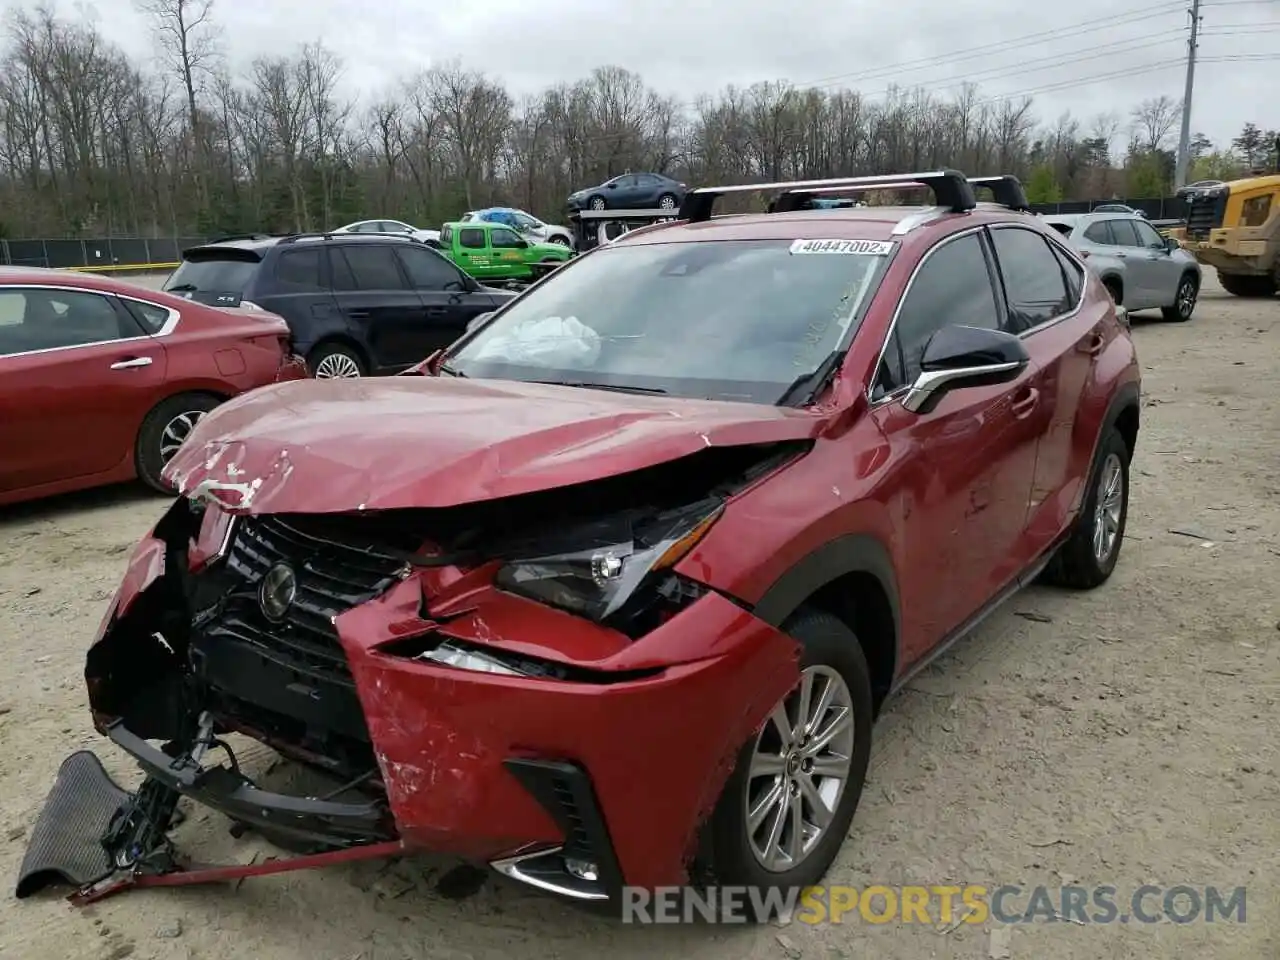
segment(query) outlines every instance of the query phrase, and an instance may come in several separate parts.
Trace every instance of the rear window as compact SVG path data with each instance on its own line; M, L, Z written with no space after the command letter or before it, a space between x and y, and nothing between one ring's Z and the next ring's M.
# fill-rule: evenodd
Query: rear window
M243 253L221 254L210 251L197 254L185 260L173 273L163 287L164 291L180 294L192 294L194 298L206 301L222 296L243 297L261 261L256 255Z
M1073 229L1073 224L1067 223L1049 221L1049 225L1060 234L1064 236L1070 236Z

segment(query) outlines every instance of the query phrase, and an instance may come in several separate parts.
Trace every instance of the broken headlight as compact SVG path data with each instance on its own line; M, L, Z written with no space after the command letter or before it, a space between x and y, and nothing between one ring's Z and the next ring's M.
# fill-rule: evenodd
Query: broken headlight
M673 567L699 542L721 514L722 504L717 498L638 520L604 522L560 535L556 540L573 546L569 549L556 549L508 562L498 573L494 582L502 589L601 622L620 610L652 575Z

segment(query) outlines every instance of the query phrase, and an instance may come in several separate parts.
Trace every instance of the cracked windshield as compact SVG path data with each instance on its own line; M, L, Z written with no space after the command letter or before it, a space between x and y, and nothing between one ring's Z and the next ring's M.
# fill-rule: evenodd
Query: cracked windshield
M463 376L525 380L770 404L778 402L794 383L809 376L848 341L881 274L887 257L856 252L834 254L810 244L780 240L647 244L599 250L525 296L447 359L446 370Z

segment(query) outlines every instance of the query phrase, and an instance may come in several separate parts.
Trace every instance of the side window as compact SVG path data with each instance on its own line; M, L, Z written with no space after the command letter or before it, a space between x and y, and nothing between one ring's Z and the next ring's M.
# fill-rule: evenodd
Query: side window
M144 328L145 332L151 335L159 334L168 322L172 313L167 309L153 304L130 300L120 301L134 318Z
M316 248L311 249L295 249L284 252L277 261L274 273L275 279L285 286L306 290L324 290L322 282L321 250Z
M401 275L391 244L362 243L345 246L342 250L354 280L355 288L361 290L398 290L405 289L405 283Z
M493 230L491 235L492 245L495 248L518 248L523 245L521 240L515 232L507 228L499 228Z
M1059 262L1066 283L1070 306L1073 307L1078 304L1083 291L1085 280L1085 269L1081 266L1058 245L1051 243L1049 245Z
M884 361L876 379L874 397L914 382L919 373L925 346L934 334L944 326L963 325L994 329L999 327L998 306L981 240L976 233L945 242L934 249L920 267L900 308L892 337L886 349Z
M1044 238L1035 232L1018 228L998 228L991 231L996 258L1003 278L1008 310L1005 328L1010 333L1021 333L1066 312L1071 304L1060 264Z
M1135 229L1132 221L1123 219L1114 219L1107 221L1114 239L1113 243L1120 246L1133 247L1143 246Z
M143 335L126 313L120 311L104 296L84 292L46 288L0 290L0 355L97 344Z
M1160 235L1150 224L1143 221L1131 221L1130 223L1137 233L1140 245L1146 247L1164 249L1165 241Z
M457 271L441 257L419 248L406 246L402 249L397 249L396 254L409 277L411 286L419 290L442 291L452 286L457 287L460 281Z
M447 247L451 245L453 237L453 232L450 226L447 225L441 228L440 241L442 245Z
M465 248L472 249L484 249L486 246L485 230L472 228L460 230L460 245Z
M1113 245L1114 241L1109 230L1107 221L1100 221L1094 223L1087 228L1084 233L1084 238L1090 242L1101 245Z

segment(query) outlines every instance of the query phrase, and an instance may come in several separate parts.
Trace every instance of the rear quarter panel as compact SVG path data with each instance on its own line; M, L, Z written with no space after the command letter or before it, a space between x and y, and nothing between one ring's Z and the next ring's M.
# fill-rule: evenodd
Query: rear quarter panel
M192 391L208 392L225 398L275 382L288 354L289 327L282 317L270 313L245 309L204 307L188 303L177 328L166 340L169 359L166 391L169 395Z

